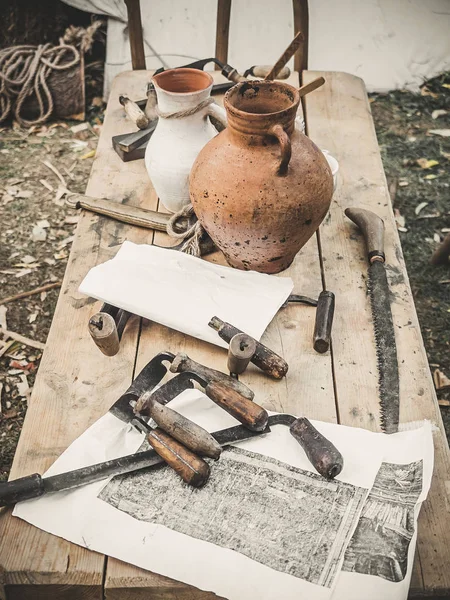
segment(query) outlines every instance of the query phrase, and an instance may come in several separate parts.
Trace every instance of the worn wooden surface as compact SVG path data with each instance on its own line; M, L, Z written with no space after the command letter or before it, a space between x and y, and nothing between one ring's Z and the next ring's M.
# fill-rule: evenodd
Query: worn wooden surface
M261 340L287 359L290 366L288 377L278 382L263 375L251 364L241 379L255 391L255 399L267 408L305 415L323 420L379 430L375 351L370 309L363 277L367 270L362 238L343 214L344 207L357 205L372 209L386 220L389 274L395 297L393 308L401 376L401 422L428 418L440 427L435 435L436 465L431 493L422 510L419 522L418 558L414 566L411 597L446 596L450 589L449 507L445 487L449 485L449 456L393 218L364 86L360 79L341 73L326 73L327 84L306 99L309 132L313 140L333 153L340 162L339 184L329 216L321 228L321 245L326 286L337 294L332 351L320 356L312 349L315 309L296 304L280 311ZM123 240L174 245L165 235L123 225L85 212L80 220L58 305L14 462L12 478L45 470L83 430L108 409L130 382L135 368L139 371L154 354L163 349L184 353L215 368L226 370L226 351L150 322L133 319L128 323L119 354L111 359L100 354L87 333L87 319L100 307L77 293L77 287L89 268L115 254ZM110 558L82 549L11 517L4 509L0 517L0 579L7 600L77 600L81 599L134 600L213 600L216 596ZM115 80L87 193L156 210L158 203L141 161L122 163L111 147L111 136L131 130L117 96L123 92L134 98L142 97L150 74L144 71L123 73ZM322 288L318 248L315 237L306 244L286 274L295 280L294 292L317 297ZM305 83L323 73L308 72L303 75ZM209 259L224 263L218 252Z

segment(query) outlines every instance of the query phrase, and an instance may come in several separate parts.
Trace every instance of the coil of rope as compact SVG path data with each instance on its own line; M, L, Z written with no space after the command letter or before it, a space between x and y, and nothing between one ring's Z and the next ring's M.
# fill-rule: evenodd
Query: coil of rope
M53 111L53 99L47 81L52 72L70 69L80 61L80 52L73 46L63 44L56 46L49 44L36 46L24 45L7 48L0 51L0 124L12 113L15 119L24 127L29 127L45 122ZM34 118L28 119L22 115L25 101L35 95L39 109L38 115Z

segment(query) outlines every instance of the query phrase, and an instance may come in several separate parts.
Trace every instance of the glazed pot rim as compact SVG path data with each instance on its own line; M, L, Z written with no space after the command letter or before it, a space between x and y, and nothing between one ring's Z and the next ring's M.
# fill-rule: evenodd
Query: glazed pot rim
M152 76L152 81L155 87L160 90L169 95L177 97L182 96L186 97L193 96L199 93L207 90L211 88L214 82L212 77L209 73L199 69L184 67L167 69L157 74ZM178 92L169 90L164 87L158 82L158 78L163 80L163 76L171 76L175 72L179 73L182 72L189 74L190 73L205 80L205 84L204 86L193 91L183 92Z
M225 93L224 100L224 105L226 109L235 115L242 118L247 119L263 120L268 118L280 116L293 109L297 109L300 102L300 98L298 88L286 83L277 81L251 80L240 82L231 88ZM294 99L290 105L274 112L268 113L257 113L245 111L234 106L230 101L230 96L234 95L238 89L244 86L252 87L257 84L267 87L274 84L280 87L287 88L293 93Z

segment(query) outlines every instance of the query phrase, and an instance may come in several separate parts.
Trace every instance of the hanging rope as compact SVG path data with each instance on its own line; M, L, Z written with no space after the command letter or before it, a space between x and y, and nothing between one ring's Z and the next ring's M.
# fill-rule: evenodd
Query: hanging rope
M15 119L23 126L28 127L45 122L53 111L53 101L47 81L53 71L61 71L69 69L80 62L80 53L75 47L64 44L57 46L46 44L37 46L30 46L26 45L11 47L0 51L0 123L6 119L12 111ZM23 103L32 96L36 96L39 112L36 118L29 120L22 116Z
M167 233L173 238L186 240L180 250L180 251L197 257L201 257L201 249L200 242L205 233L205 231L200 223L196 218L192 204L189 204L185 206L171 217L167 225ZM187 218L190 222L194 221L192 225L183 230L181 226L176 224L180 220L184 222Z

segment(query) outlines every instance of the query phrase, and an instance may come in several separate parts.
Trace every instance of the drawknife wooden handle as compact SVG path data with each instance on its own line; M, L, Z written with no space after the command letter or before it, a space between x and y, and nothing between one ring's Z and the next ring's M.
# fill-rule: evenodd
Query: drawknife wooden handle
M347 208L345 211L346 216L356 224L362 232L366 243L369 262L373 262L376 260L385 262L384 245L384 222L380 217L371 211L358 208Z
M167 224L171 216L170 214L166 214L129 205L122 204L108 199L91 197L79 194L73 194L67 197L66 203L71 207L75 209L82 208L89 211L109 217L121 222L146 228L166 232L167 230Z
M147 437L149 443L158 454L185 482L194 487L202 487L207 481L210 474L210 467L205 461L196 455L161 429L157 428L151 431Z
M149 125L149 119L139 107L136 103L132 101L126 96L120 95L119 100L120 104L124 107L125 112L132 121L140 129L146 129Z
M307 418L300 417L294 421L290 427L290 432L302 447L311 463L320 475L328 479L332 479L340 473L343 467L343 458L341 454L332 443L315 428Z
M268 421L268 414L266 410L257 404L249 400L231 388L218 382L211 382L205 387L205 392L208 397L219 406L234 417L246 427L252 431L263 431L267 425Z

